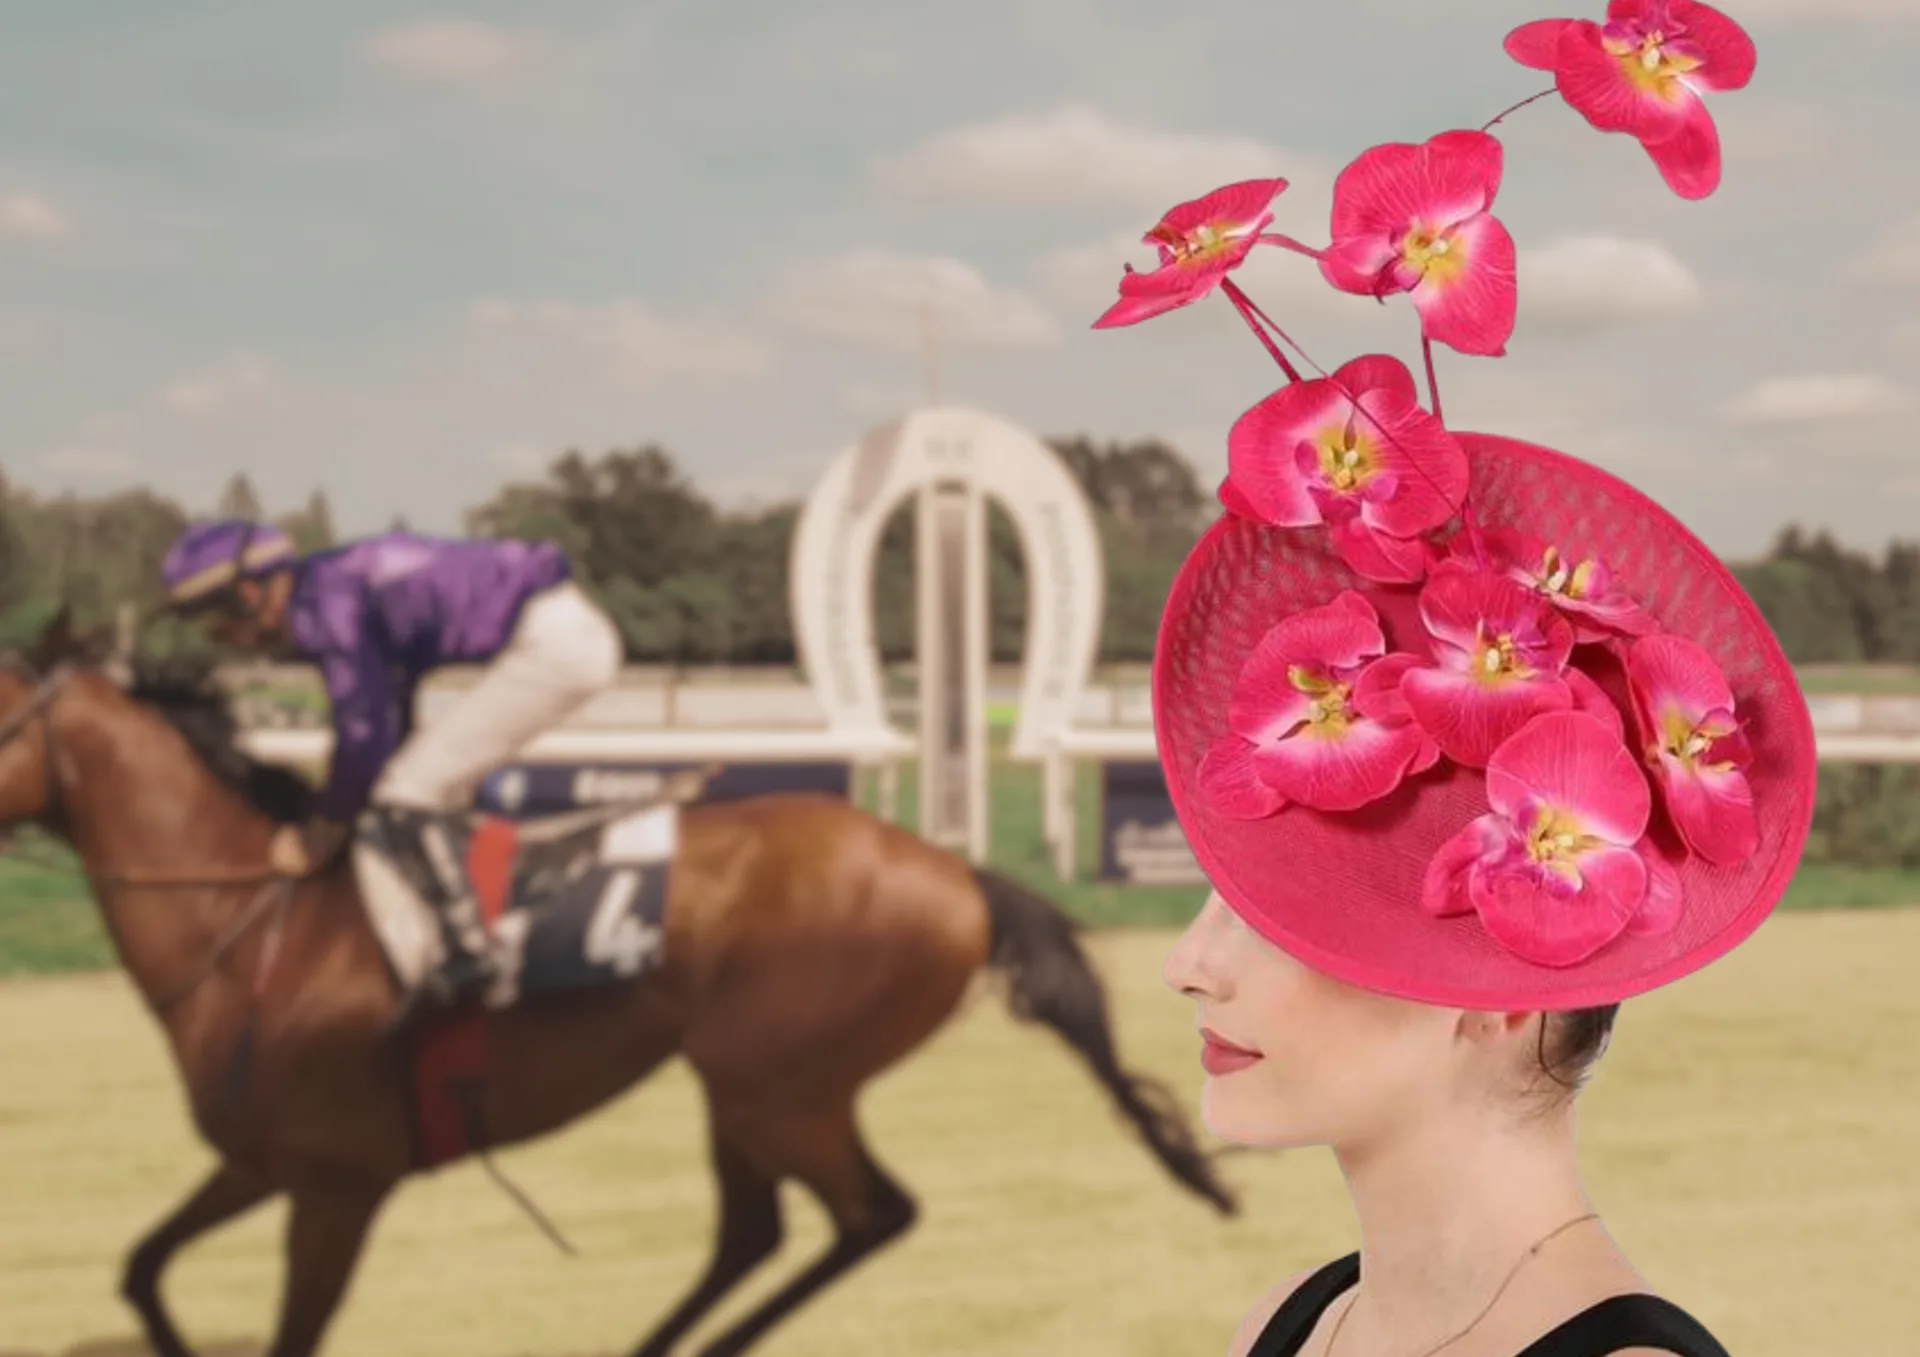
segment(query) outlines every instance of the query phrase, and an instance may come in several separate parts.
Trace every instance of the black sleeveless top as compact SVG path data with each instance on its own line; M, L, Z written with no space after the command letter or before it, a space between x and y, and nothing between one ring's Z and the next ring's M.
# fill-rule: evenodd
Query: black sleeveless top
M1630 1294L1602 1300L1531 1343L1514 1357L1603 1357L1633 1347L1649 1347L1685 1357L1729 1357L1728 1353L1697 1320L1669 1302L1647 1294ZM1358 1283L1360 1258L1356 1252L1328 1264L1308 1278L1281 1304L1250 1350L1248 1357L1295 1357L1332 1301Z

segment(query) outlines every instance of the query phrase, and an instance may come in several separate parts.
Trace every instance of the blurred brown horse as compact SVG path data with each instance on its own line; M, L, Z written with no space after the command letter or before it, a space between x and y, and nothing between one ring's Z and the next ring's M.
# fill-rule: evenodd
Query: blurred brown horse
M484 1113L495 1146L551 1132L622 1093L678 1052L703 1082L719 1204L717 1240L705 1274L635 1352L659 1357L782 1242L777 1184L796 1177L832 1218L836 1239L821 1257L704 1351L740 1354L805 1301L914 1223L916 1201L874 1161L855 1119L859 1088L946 1022L982 968L1005 974L1014 1014L1054 1029L1080 1055L1170 1175L1226 1214L1236 1207L1163 1086L1123 1071L1116 1058L1103 990L1064 916L1046 899L830 796L779 795L687 808L670 884L663 965L640 979L495 1014ZM62 617L26 655L0 669L0 827L37 820L69 841L84 864L120 959L169 1039L197 1129L219 1156L219 1167L129 1254L122 1287L158 1357L192 1357L159 1299L161 1272L182 1245L284 1192L290 1199L283 1295L270 1357L306 1357L317 1350L383 1202L411 1172L405 1071L383 1042L397 999L349 865L300 882L276 936L281 950L262 994L244 1097L225 1097L266 939L249 921L264 893L280 891L262 866L275 817L295 818L307 784L240 754L223 700L124 687L80 663Z

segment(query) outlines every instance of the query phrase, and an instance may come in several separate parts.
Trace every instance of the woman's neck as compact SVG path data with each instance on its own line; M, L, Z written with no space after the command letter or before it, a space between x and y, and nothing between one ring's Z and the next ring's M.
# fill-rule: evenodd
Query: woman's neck
M1470 1113L1365 1147L1336 1152L1356 1208L1361 1234L1361 1283L1342 1345L1364 1334L1367 1339L1353 1351L1419 1352L1448 1338L1475 1320L1532 1248L1553 1231L1592 1209L1579 1180L1570 1111L1526 1126L1497 1124L1494 1112Z

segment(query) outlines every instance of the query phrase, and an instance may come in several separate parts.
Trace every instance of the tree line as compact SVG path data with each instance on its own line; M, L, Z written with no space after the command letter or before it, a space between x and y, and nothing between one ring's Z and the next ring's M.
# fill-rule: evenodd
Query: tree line
M507 484L462 516L467 534L553 541L568 553L582 582L608 610L624 635L630 660L642 663L778 665L796 662L787 583L788 554L801 503L794 499L747 511L725 511L701 492L669 451L649 443L590 457L574 450L557 457L540 479ZM109 622L123 605L145 616L161 602L158 566L170 541L193 517L230 516L277 523L306 551L338 543L326 495L317 489L298 509L270 512L245 474L235 475L216 504L192 508L143 488L96 498L35 496L10 485L0 473L0 646L28 638L64 601L83 625ZM1211 490L1170 446L1155 440L1102 443L1074 437L1049 444L1087 492L1108 567L1101 659L1124 662L1150 659L1160 608L1181 558L1218 510ZM881 536L874 575L875 637L884 660L906 659L914 644L915 516L909 503L893 515ZM1018 661L1024 644L1027 608L1024 568L1017 532L999 505L989 505L990 640L995 661ZM142 648L162 655L210 653L198 630L162 618L145 627Z
M568 552L582 580L615 617L634 662L781 665L795 662L786 577L789 546L800 507L796 500L747 511L724 511L703 494L670 451L649 443L590 457L568 450L536 480L507 484L463 516L471 535L552 540ZM217 504L190 508L144 487L95 498L36 496L11 486L0 472L0 646L28 637L64 601L82 623L109 622L122 604L144 613L160 602L158 564L172 538L194 517L211 513L275 522L305 551L338 542L326 495L317 489L301 506L269 512L245 474L233 477ZM1175 450L1160 441L1106 442L1077 437L1049 441L1094 507L1108 573L1100 655L1105 663L1149 660L1162 604L1179 561L1219 510L1211 488ZM1920 542L1895 542L1878 555L1844 547L1828 535L1788 526L1762 558L1731 565L1796 663L1920 663ZM881 538L875 575L875 634L884 659L905 659L913 648L914 515L909 504L894 514ZM996 662L1018 661L1024 642L1027 600L1019 537L1004 512L994 505L989 514L991 645ZM143 635L144 647L164 653L205 647L196 630L162 620Z

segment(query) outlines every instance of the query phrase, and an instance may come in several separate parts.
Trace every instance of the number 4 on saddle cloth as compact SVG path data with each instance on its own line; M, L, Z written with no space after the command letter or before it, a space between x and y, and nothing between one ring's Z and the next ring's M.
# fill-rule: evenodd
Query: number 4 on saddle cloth
M669 802L636 809L595 809L522 824L479 813L449 833L464 864L481 917L477 922L496 966L496 977L483 996L484 1006L497 1011L537 994L589 988L634 977L652 965L659 951L668 875L677 842L679 806ZM399 867L371 817L355 836L355 870L375 928L397 981L410 992L445 961L445 942L435 911Z
M416 1164L429 1168L485 1147L476 1098L487 1077L487 1040L492 1014L538 996L632 981L658 966L663 956L665 914L682 804L698 791L679 787L653 801L587 809L519 823L478 812L450 830L455 851L464 863L495 977L478 1002L432 1012L409 1030ZM366 816L352 846L355 871L369 920L404 996L425 982L445 960L444 931L434 909L399 867L375 817Z

